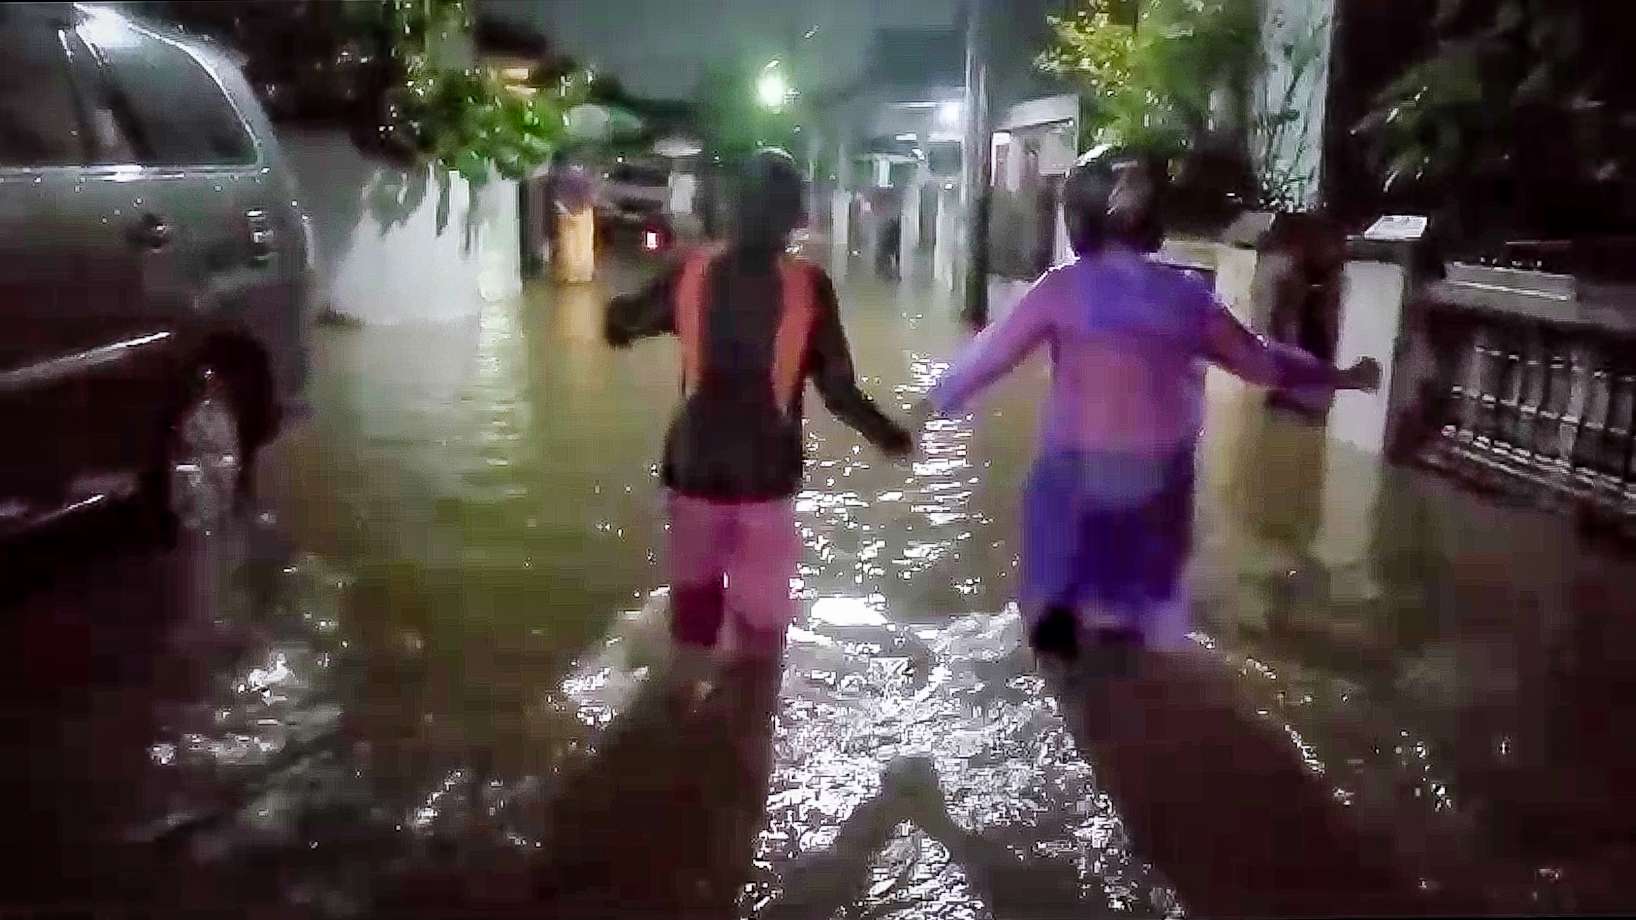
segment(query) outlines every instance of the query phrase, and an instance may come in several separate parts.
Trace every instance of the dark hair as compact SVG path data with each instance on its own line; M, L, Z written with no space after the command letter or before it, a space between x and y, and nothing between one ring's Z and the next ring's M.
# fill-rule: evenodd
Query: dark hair
M1063 186L1063 212L1070 242L1077 255L1089 255L1111 243L1118 243L1143 251L1155 251L1161 246L1164 238L1163 201L1169 185L1168 169L1164 161L1156 156L1102 146L1080 157Z
M791 232L801 223L804 215L804 180L794 158L788 152L775 148L765 148L755 152L745 160L740 171L736 203L737 235L740 242L751 246L762 245L781 247L785 245Z

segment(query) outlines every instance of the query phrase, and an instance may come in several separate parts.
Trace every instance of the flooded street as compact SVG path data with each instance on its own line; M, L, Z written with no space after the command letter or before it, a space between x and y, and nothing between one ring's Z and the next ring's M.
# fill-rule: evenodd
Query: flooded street
M1167 916L1281 912L1608 911L1636 908L1636 808L1622 788L1636 761L1626 721L1636 707L1634 565L1576 533L1572 521L1503 505L1326 442L1228 382L1213 380L1192 580L1198 630L1194 660L1174 672L1110 658L1087 675L1043 673L1026 649L1015 608L1016 498L1030 459L1042 363L1004 384L973 418L934 422L913 461L886 461L809 400L807 487L797 501L806 552L797 587L803 607L781 675L740 666L687 709L659 689L667 645L657 461L679 374L673 341L616 352L600 341L606 289L635 285L635 270L616 267L599 287L537 286L462 323L322 328L314 350L313 415L264 454L256 508L240 530L164 552L100 519L19 548L0 588L14 664L5 671L6 905L193 910L264 916L424 915L870 917ZM901 418L964 338L951 304L929 288L881 283L857 267L837 283L863 387Z

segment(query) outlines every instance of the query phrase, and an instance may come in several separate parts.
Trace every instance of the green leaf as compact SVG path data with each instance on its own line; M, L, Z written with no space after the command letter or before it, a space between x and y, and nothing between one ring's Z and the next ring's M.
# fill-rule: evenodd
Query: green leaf
M486 68L452 66L441 50L473 27L467 0L380 0L346 4L340 16L347 21L364 21L370 9L391 32L387 53L401 68L401 84L387 91L393 102L391 123L400 135L413 138L422 163L436 163L440 190L456 171L475 185L485 181L495 169L514 176L547 158L565 133L565 107L584 97L591 82L581 73L563 86L548 88L527 99L513 94ZM418 190L407 179L395 186L390 181L372 190L372 199L395 213L424 193L424 181Z
M465 139L453 125L440 125L432 137L431 147L437 157L451 162L466 146Z
M1399 152L1392 160L1388 168L1386 187L1388 191L1420 183L1431 170L1432 156L1426 149L1417 145L1412 145Z
M465 150L457 155L455 161L456 170L470 183L474 185L480 185L487 180L489 172L489 161L473 150Z
M554 150L554 144L540 134L530 134L523 135L520 142L522 147L523 154L531 163L536 165L549 159Z
M514 155L500 158L496 161L497 170L502 177L509 180L518 181L526 177L529 169L520 159Z

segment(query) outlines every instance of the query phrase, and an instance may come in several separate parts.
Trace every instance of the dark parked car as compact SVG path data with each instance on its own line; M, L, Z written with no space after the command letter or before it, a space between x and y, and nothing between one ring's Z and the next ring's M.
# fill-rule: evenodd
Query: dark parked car
M670 173L667 169L656 165L620 162L604 175L597 202L598 236L602 243L619 251L651 255L669 253L675 242L675 234L667 209Z
M0 536L116 499L144 496L173 524L208 529L225 517L248 481L253 459L297 402L306 373L304 348L312 248L310 232L266 117L234 64L217 48L104 8L71 3L0 4Z

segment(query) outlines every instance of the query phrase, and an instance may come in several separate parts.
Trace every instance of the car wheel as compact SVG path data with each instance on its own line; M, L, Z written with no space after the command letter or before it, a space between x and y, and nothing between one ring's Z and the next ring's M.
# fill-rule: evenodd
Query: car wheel
M172 533L211 533L227 523L237 508L252 464L252 453L245 445L242 407L225 375L207 364L196 369L186 398L171 420L166 433L165 460L160 483L166 529Z

